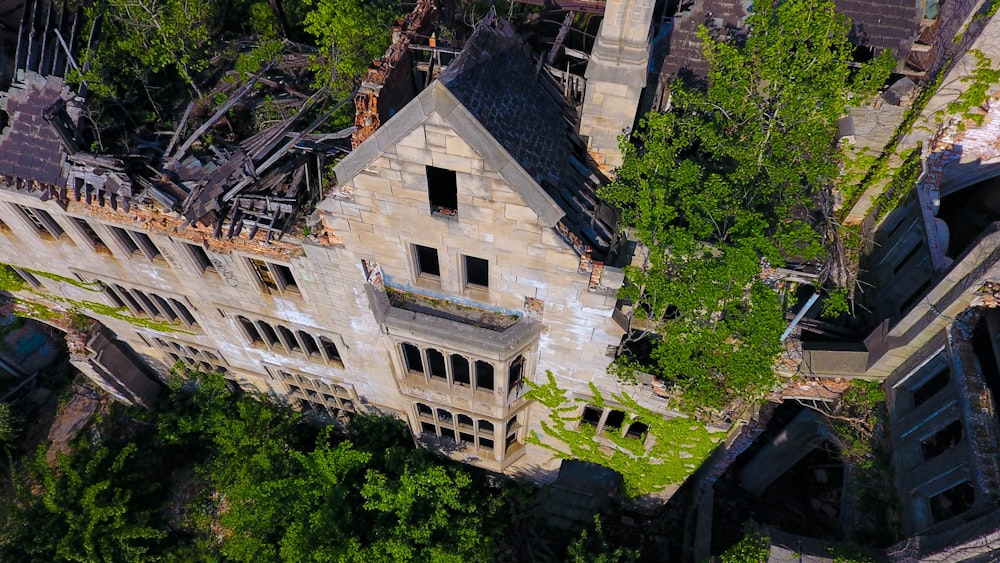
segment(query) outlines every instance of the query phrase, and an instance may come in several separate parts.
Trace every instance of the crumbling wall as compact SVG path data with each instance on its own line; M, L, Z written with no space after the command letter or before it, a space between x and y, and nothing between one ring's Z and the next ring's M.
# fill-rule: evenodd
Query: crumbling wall
M412 42L418 37L428 35L431 27L436 20L437 8L432 0L418 0L412 12L397 22L392 31L392 43L382 57L376 60L369 66L355 100L357 130L352 137L352 147L356 148L379 127L407 103L415 97L418 92L412 73L413 54L409 48Z

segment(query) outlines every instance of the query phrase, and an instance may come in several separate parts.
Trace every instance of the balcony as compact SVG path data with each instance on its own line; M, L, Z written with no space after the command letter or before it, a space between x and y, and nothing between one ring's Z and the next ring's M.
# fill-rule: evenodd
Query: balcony
M537 339L543 328L541 323L505 313L470 307L450 300L433 298L395 289L382 290L368 283L365 287L374 316L388 334L427 343L445 343L448 348L461 350L473 357L479 357L506 361L513 351L522 348L530 342Z

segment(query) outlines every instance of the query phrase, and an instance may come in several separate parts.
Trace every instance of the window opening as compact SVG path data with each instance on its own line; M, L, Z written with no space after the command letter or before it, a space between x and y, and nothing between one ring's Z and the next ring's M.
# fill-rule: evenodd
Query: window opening
M479 442L479 446L481 449L494 450L494 442L492 439L480 438Z
M453 418L450 412L444 409L439 408L437 411L437 417L440 423L451 423Z
M421 429L422 433L429 434L436 434L436 426L430 423L426 422L421 422Z
M481 288L489 288L489 263L487 260L470 256L464 256L465 266L466 286L475 286Z
M246 318L238 315L237 319L252 344L264 344L263 339L252 321Z
M140 251L139 247L125 229L114 226L109 226L110 230L118 241L125 249L128 253L133 254L139 253Z
M440 277L440 268L437 249L418 245L413 245L415 252L418 277L424 275Z
M635 422L630 424L626 433L626 437L637 439L643 439L648 431L648 425L641 422Z
M924 403L946 387L950 380L950 368L945 368L913 390L913 397L914 407L918 407Z
M442 438L448 439L455 442L455 434L453 429L447 428L441 428L440 430Z
M611 410L608 415L605 422L605 428L610 427L617 429L621 429L623 423L625 418L625 413L621 411L617 410Z
M333 341L323 336L319 336L319 340L323 351L326 356L327 361L342 362L342 360L339 351Z
M210 258L204 248L199 245L184 243L185 246L188 250L190 255L193 260L203 272L215 272L216 270Z
M471 428L474 426L472 418L466 415L462 414L456 414L457 422L460 427L466 427Z
M460 355L452 355L451 359L452 375L454 383L458 385L469 386L471 381L470 377L469 360Z
M456 172L427 165L426 172L431 213L452 216L457 215L457 187Z
M967 480L931 498L930 501L932 516L934 523L939 523L945 521L961 514L971 509L975 501L975 490Z
M925 461L932 459L955 447L961 442L962 436L962 424L960 420L955 420L947 426L921 442L921 453Z
M440 351L430 348L426 350L429 367L430 376L434 378L447 379L444 356Z
M586 405L584 409L581 422L597 427L603 414L603 410L589 405Z
M407 369L412 372L418 372L423 373L422 357L419 349L411 344L407 343L401 343L402 350Z
M494 426L491 422L484 420L479 420L478 425L479 431L492 435L494 431Z
M476 360L476 384L477 388L492 391L494 390L494 366L486 361Z
M97 233L89 222L81 218L76 217L72 217L74 222L82 233L86 236L93 246L96 252L108 252L109 250L107 246Z

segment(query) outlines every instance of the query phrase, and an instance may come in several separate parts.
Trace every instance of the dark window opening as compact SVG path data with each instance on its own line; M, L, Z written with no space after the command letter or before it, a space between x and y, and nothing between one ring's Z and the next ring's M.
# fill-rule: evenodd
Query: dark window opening
M519 355L510 365L509 369L508 388L510 392L515 392L519 390L523 383L523 376L525 360L524 357Z
M334 343L329 339L323 336L319 336L319 342L326 357L327 361L331 361L342 362L342 359L338 349Z
M921 442L921 453L925 461L935 458L950 449L957 446L960 442L962 438L962 424L960 420L955 420L947 426L933 435Z
M447 428L441 428L440 433L441 431L441 437L455 442L455 434L453 429Z
M440 422L445 423L451 423L453 418L451 413L444 409L439 408L437 411L437 418Z
M608 415L605 422L605 428L611 427L617 429L621 429L623 423L625 418L625 413L621 411L617 410L611 410Z
M158 258L162 258L162 254L149 236L141 232L132 232L131 234L137 244L146 256L151 260Z
M896 264L893 268L893 275L898 274L899 272L905 265L921 248L921 244L918 243L914 245L912 249L899 261Z
M466 427L473 428L473 419L467 415L459 414L457 416L457 422L460 427Z
M217 271L203 247L199 245L189 244L185 244L189 251L192 258L198 266L204 272L212 271L211 272Z
M985 316L977 322L973 331L971 342L974 353L980 366L985 382L989 389L995 410L1000 403L1000 369L998 365L993 343L991 339Z
M12 266L12 270L27 283L36 289L40 288L42 284L32 273L26 270L19 268L13 268Z
M82 233L86 236L93 246L95 250L99 252L107 252L109 251L107 246L93 228L88 221L74 216L72 219Z
M484 288L489 288L489 262L484 259L468 256L464 256L465 264L466 285L471 286L478 286Z
M302 352L302 349L291 330L284 326L278 324L277 328L284 344L290 351L297 352Z
M506 428L506 432L510 433L515 427L517 423L517 417L515 416L507 421Z
M431 212L450 216L457 215L457 187L456 172L431 166L427 166L426 171Z
M465 357L458 355L452 355L451 360L452 374L454 383L460 385L469 386L471 381L470 376L469 362Z
M492 435L494 431L494 426L491 422L484 420L478 420L478 427L480 432L488 433Z
M259 332L252 321L242 316L238 316L237 319L252 344L263 344L264 342Z
M134 240L129 235L126 230L119 227L111 226L110 228L121 245L125 248L128 253L133 254L139 253L140 249Z
M425 422L421 422L421 429L422 433L429 434L436 434L436 428L433 424Z
M443 353L433 348L430 348L426 351L430 376L436 378L447 379L445 359Z
M462 442L464 442L470 444L474 444L474 437L472 434L464 433L460 433L459 435L461 443Z
M630 424L626 433L627 437L635 439L643 439L648 431L648 425L640 422L635 422Z
M596 427L600 422L603 412L603 410L589 405L584 407L583 416L582 414L581 422L591 425Z
M420 350L416 347L408 343L402 343L401 347L403 354L407 370L413 372L418 372L423 373L423 365Z
M155 301L159 310L161 310L163 315L171 321L174 321L178 318L177 315L167 302L166 300L161 297L157 295L153 294L152 296Z
M197 322L187 307L182 303L176 300L171 298L169 300L178 313L188 325L197 325Z
M425 275L440 276L440 268L437 249L417 245L413 245L415 250L417 271L418 276Z
M416 403L416 407L417 409L418 415L432 417L433 413L432 409L428 406L424 404L420 403Z
M950 380L950 369L946 368L930 378L912 391L913 397L914 407L918 407L942 390L947 386Z
M261 335L265 338L265 343L270 347L272 347L280 342L276 333L272 327L267 323L259 322L257 326L259 327Z
M282 290L298 291L299 289L293 275L290 267L279 264L272 264L274 275L279 283Z
M476 360L476 384L477 388L492 391L494 390L494 366L486 361Z
M509 449L517 442L516 437L516 433L512 434L509 434L506 438L505 446L508 450Z
M910 308L913 305L918 301L930 287L931 281L928 279L911 294L900 306L899 312L902 314L906 313Z
M480 438L479 444L479 448L491 450L494 448L494 441L490 439Z
M299 338L305 347L306 354L310 356L320 356L320 350L314 338L306 332L299 330L301 331L297 331Z
M959 515L967 511L973 507L975 500L975 491L972 485L966 481L931 498L930 501L932 516L934 523L939 523Z

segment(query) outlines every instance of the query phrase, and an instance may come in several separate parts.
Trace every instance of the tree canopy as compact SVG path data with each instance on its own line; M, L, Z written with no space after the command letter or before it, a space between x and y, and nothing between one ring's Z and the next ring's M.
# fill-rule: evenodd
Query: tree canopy
M836 127L850 100L870 96L882 85L893 62L888 52L856 69L847 65L854 47L848 42L849 20L836 12L833 0L790 0L758 3L746 21L749 31L744 41L714 39L706 28L700 31L710 68L705 89L675 81L671 86L670 111L647 114L633 138L622 142L624 161L614 182L599 193L623 211L623 222L649 251L642 266L626 268L628 283L622 295L632 302L637 326L631 338L644 338L652 349L644 359L623 350L617 365L626 377L635 369L644 369L672 382L687 405L721 406L735 397L761 397L773 384L772 367L784 321L777 295L758 277L763 264L818 263L826 257L832 210L829 188L838 171Z
M393 418L358 417L348 426L346 439L327 427L319 431L294 412L230 390L221 376L193 373L159 411L123 411L110 417L97 434L80 438L69 455L60 455L50 467L43 449L14 480L18 499L0 509L0 559L7 561L107 561L210 560L249 561L490 561L507 528L513 484L493 483L477 469L439 460L425 450L416 449L405 425Z

